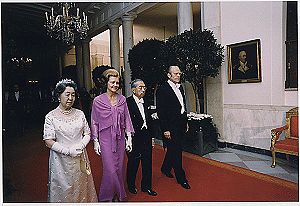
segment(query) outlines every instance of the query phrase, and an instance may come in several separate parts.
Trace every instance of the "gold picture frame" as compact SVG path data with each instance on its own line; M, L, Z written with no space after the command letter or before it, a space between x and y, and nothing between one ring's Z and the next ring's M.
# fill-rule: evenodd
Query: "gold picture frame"
M228 69L228 84L241 83L256 83L262 81L261 68L261 48L260 39L256 39L254 40L246 41L244 42L227 45Z

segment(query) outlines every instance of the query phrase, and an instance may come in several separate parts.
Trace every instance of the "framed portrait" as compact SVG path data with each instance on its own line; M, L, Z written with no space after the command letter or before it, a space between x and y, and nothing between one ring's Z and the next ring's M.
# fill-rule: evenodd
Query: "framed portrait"
M227 45L228 68L228 83L232 84L233 83L250 83L261 82L261 52L260 39L257 39L249 41Z

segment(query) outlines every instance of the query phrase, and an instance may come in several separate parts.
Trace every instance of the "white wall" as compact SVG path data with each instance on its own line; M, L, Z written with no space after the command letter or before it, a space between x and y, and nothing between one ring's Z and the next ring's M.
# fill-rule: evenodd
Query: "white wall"
M285 112L290 108L297 105L297 91L285 91L284 85L285 77L285 49L284 45L285 37L285 26L284 3L279 1L273 2L268 1L258 2L220 2L221 24L221 44L225 46L231 44L256 39L260 39L261 43L261 58L262 82L254 83L228 84L228 78L227 53L225 56L225 62L222 68L223 88L224 117L223 121L224 131L224 135L223 139L227 142L255 147L265 149L269 149L270 145L270 129L282 125L284 122Z
M220 4L222 9L221 14L221 27L222 45L226 45L255 39L261 39L261 58L262 82L258 83L228 84L228 81L224 81L224 104L254 104L267 105L272 104L272 90L277 90L278 97L274 97L277 102L284 103L283 93L282 68L282 61L281 63L283 49L282 48L282 41L280 28L282 24L281 19L281 12L276 11L277 16L272 15L273 10L272 8L274 3L278 8L283 3L279 2L229 2L225 2ZM276 79L279 84L273 88L272 81L272 74ZM223 78L227 80L227 62L225 62L226 66L226 72L223 72ZM273 30L272 25L276 24L279 29ZM277 63L276 66L272 64L273 60ZM274 35L279 38L273 40Z

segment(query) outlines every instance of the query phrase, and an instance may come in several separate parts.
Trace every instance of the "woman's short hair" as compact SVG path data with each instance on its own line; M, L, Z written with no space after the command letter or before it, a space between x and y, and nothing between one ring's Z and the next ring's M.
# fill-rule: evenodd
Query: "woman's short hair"
M120 77L119 72L117 70L113 69L108 69L104 71L102 75L103 75L106 80L107 83L109 79L109 77L113 76L114 77Z
M122 87L122 83L121 80L122 80L120 75L118 71L114 69L109 69L105 70L102 74L102 75L105 81L106 85L105 84L105 89L107 89L107 84L109 80L110 77L118 77L120 82L118 83L120 83L119 86L120 84L119 89L123 88Z
M59 98L60 95L65 91L66 87L72 87L75 91L76 94L77 92L77 85L73 80L69 79L63 79L57 83L54 91L56 97Z

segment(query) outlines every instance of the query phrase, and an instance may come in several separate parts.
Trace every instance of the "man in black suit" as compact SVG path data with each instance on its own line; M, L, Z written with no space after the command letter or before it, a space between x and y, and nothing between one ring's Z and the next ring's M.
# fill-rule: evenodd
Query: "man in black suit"
M148 105L143 98L145 94L146 87L143 81L139 79L137 79L131 82L131 87L133 95L127 98L127 103L129 111L135 132L135 133L132 139L132 152L128 153L127 174L127 181L128 189L130 193L137 194L137 190L135 184L136 177L137 171L141 161L142 167L142 173L141 190L147 193L152 196L156 196L158 194L152 190L152 148L151 117L148 111Z
M180 84L180 79L182 74L178 66L170 66L167 75L169 80L160 86L157 92L157 111L160 122L162 133L163 131L163 140L164 146L167 150L163 163L161 167L161 172L166 176L170 178L174 177L170 170L174 169L175 174L177 182L185 189L190 189L190 186L186 177L185 172L182 167L182 140L184 136L188 129L187 119L187 115L185 107L185 98L182 86Z
M13 87L13 91L9 94L8 99L9 118L10 125L13 135L22 136L24 132L24 127L25 107L25 98L22 91L21 92L18 84L15 84Z

